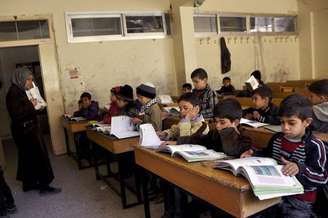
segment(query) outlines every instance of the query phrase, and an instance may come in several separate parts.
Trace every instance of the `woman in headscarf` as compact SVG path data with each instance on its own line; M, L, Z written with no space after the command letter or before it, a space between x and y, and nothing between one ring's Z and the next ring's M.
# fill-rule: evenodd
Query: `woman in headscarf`
M37 103L36 99L29 100L25 91L33 88L33 76L31 71L26 66L15 70L12 79L12 84L7 94L6 99L7 109L11 118L11 132L18 149L18 159L17 180L22 181L23 185L23 190L24 192L32 190L39 190L41 194L48 194L59 193L62 189L51 187L50 184L54 178L54 177L46 145L43 143L42 136L37 120L37 112L34 107Z

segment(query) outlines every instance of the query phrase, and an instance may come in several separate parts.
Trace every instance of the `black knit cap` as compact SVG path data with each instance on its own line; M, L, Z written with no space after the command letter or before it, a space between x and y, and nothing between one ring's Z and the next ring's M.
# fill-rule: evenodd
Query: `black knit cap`
M147 84L142 84L137 87L136 90L137 95L140 95L148 98L153 99L156 97L156 89L154 85L146 83Z
M120 97L125 100L128 101L133 101L133 88L129 85L124 85L123 87L122 85L116 94L116 96Z

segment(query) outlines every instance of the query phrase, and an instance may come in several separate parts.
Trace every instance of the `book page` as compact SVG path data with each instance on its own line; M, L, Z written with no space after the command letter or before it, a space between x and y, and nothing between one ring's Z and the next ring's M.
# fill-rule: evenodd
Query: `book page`
M259 83L254 76L251 76L245 83L249 85L252 89L253 90L257 89L259 87Z
M161 104L172 104L173 102L173 101L170 95L159 95L159 97Z
M134 126L132 122L132 118L131 118L127 116L114 116L113 118L112 116L111 126L111 130L110 134L114 135L119 138L126 138L136 136L140 135L138 131L134 131Z
M248 125L255 128L261 127L269 125L270 124L265 123L257 122L259 121L250 120L243 118L241 118L240 123L241 124Z
M187 144L184 144L180 145L167 145L167 146L171 152L172 155L174 155L174 153L182 151L195 152L197 152L207 150L206 147L199 145Z
M265 126L264 128L276 133L278 132L282 132L282 130L281 125L267 125L269 126Z
M247 158L241 158L229 160L218 161L217 165L215 166L218 168L225 168L229 167L233 169L236 174L239 167L252 166L271 165L277 165L277 163L274 159L270 158L258 157L249 157Z
M199 151L179 151L175 153L181 156L186 160L189 162L203 161L207 161L221 159L228 157L222 152L216 152L213 150L203 150Z
M144 124L140 125L140 145L144 147L150 147L155 148L160 146L161 142L161 141L152 125L152 124L147 123L149 124Z

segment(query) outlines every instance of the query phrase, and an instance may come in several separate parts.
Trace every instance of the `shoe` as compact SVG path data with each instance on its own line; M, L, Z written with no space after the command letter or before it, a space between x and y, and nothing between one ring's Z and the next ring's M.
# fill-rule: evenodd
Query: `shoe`
M40 188L40 195L56 194L60 193L62 191L61 188L56 188L49 186L44 186L46 187Z
M10 205L6 206L6 209L8 214L15 214L17 212L17 208L15 204Z

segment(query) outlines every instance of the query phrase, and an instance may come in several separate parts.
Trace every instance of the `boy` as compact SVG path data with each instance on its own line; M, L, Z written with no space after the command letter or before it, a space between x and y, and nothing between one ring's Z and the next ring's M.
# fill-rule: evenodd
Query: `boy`
M91 100L91 94L87 92L84 92L80 97L81 102L79 110L74 113L74 116L79 117L83 117L89 120L98 120L99 116L99 110L98 103L94 101Z
M278 112L279 112L279 108L271 103L272 97L272 92L270 88L266 86L262 86L254 90L252 94L252 100L254 105L255 106L244 110L244 116L246 119L255 120L259 122L266 123L273 125L278 125L280 124L280 120Z
M308 89L309 89L310 93L310 99L313 105L313 120L311 124L311 129L315 131L323 132L328 133L328 79L324 79L322 80L316 81L311 84Z
M132 117L134 117L137 115L136 106L134 101L133 90L131 86L126 84L127 85L121 86L116 95L116 99L117 105L120 111L118 115L124 115Z
M217 103L217 100L215 92L209 87L208 82L208 77L207 73L204 69L200 68L198 68L192 72L191 77L194 87L193 91L194 95L198 97L200 101L200 113L203 115L204 119L213 118L213 113L215 104Z
M326 152L325 147L322 141L315 138L309 128L308 128L312 120L312 110L310 101L306 97L298 95L292 95L284 99L280 106L279 112L281 119L282 132L274 135L270 141L267 148L257 153L259 155L274 158L280 164L285 165L282 169L282 173L287 176L295 176L304 187L304 194L295 195L283 197L282 203L278 206L282 214L277 217L300 218L310 218L312 214L312 206L316 198L317 187L321 186L327 183L328 179L326 168ZM253 156L254 151L250 150L242 154L241 157Z
M192 85L189 83L184 83L182 87L182 94L189 93L193 92L192 91Z
M159 105L158 100L156 97L156 89L154 85L150 83L146 83L139 85L136 89L137 97L139 101L142 105L139 115L140 118L136 117L133 120L134 124L147 123L151 123L156 131L161 131L162 129L162 124L161 113L162 113Z
M242 116L242 110L238 100L228 98L221 101L216 105L214 111L215 129L209 131L209 133L205 135L199 134L204 130L201 127L198 132L190 136L178 138L177 144L198 144L206 146L208 149L212 149L218 152L223 152L229 156L235 157L239 157L241 154L249 149L251 145L251 139L245 135L245 132L239 129L239 123ZM184 214L184 217L191 217L189 218L198 217L204 211L213 209L194 199L192 201L187 207L187 209L183 208L186 203L186 197L176 189L174 189L174 199L175 205L174 209L171 205L167 206L166 214L175 213L176 216L183 216L180 214ZM216 211L214 212L220 213L220 218L225 213Z
M235 88L231 85L231 81L230 77L224 77L222 82L223 86L218 91L217 90L218 94L225 95L233 95L235 90Z
M165 140L176 140L180 137L189 136L195 133L202 127L205 122L204 118L199 112L199 103L198 99L194 97L193 93L186 93L181 96L178 100L178 104L180 109L180 115L181 119L178 125L174 125L169 129L159 133L160 137ZM204 130L200 133L204 134L208 134L209 128L207 124ZM177 143L174 141L168 141L164 143L171 145Z
M242 153L250 148L251 144L250 138L245 135L243 131L238 128L240 120L242 116L242 110L238 100L228 98L221 101L215 106L214 113L215 125L215 129L211 130L207 135L201 135L197 133L189 137L180 137L177 144L197 144L204 145L208 148L219 152L223 152L230 156L239 157Z
M111 124L111 117L113 116L117 116L120 112L119 108L116 101L118 101L117 100L116 96L120 89L120 86L116 86L118 87L113 87L111 90L111 96L110 100L111 100L108 110L104 116L103 119L103 123L107 124Z

